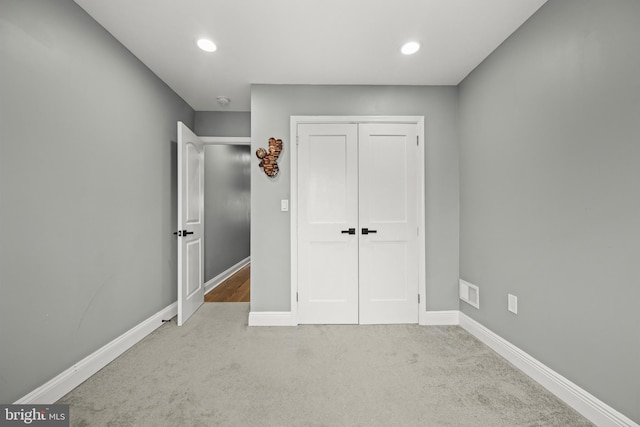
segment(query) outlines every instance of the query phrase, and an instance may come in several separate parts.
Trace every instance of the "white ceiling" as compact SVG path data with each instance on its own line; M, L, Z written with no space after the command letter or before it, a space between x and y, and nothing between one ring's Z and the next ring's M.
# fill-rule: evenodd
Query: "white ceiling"
M219 0L74 0L197 111L250 111L250 83L280 84L452 85L457 85L547 0ZM404 56L399 51L401 44L410 40L422 42L422 49L414 56ZM204 37L212 39L219 46L216 52L206 53L197 48L195 41ZM232 102L224 108L215 101L220 94L230 97Z

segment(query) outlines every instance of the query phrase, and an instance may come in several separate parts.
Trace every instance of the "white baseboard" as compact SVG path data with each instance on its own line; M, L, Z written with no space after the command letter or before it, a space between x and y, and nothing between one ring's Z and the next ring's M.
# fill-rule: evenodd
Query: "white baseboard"
M485 344L599 427L640 427L638 424L540 362L460 311L426 311L425 325L451 325L458 324ZM25 396L13 403L16 404L51 404L58 400L156 329L161 326L163 319L170 319L177 315L177 303L174 303L150 317ZM294 326L292 312L249 312L248 326Z
M625 416L572 382L504 339L460 311L460 326L495 351L574 409L599 427L640 427L637 423Z
M50 404L54 403L101 369L163 324L162 319L170 319L177 315L177 302L158 312L80 361L54 378L15 402L15 404Z
M247 257L216 276L212 279L206 282L204 286L204 291L205 295L214 289L220 284L238 271L245 266L250 263L250 257Z
M293 322L293 317L291 312L250 312L248 319L248 326L293 326L297 325Z
M448 311L428 311L424 314L420 320L420 325L434 326L443 325L459 325L459 310L450 310Z

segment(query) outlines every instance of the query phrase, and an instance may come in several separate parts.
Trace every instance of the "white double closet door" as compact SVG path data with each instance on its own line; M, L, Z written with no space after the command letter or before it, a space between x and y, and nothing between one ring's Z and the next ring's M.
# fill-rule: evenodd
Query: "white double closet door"
M402 123L343 123L339 124L298 124L298 322L302 324L383 324L418 322L418 240L417 125Z

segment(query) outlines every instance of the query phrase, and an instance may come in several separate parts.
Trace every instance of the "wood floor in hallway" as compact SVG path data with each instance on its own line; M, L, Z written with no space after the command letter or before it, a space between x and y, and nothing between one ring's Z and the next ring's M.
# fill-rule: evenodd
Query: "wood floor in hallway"
M248 264L215 288L210 292L205 295L205 302L250 302L250 264Z

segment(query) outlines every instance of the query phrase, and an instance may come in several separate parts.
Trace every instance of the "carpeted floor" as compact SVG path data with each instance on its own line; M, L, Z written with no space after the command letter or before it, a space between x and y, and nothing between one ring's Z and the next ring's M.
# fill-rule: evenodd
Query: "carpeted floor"
M413 325L345 326L247 327L249 303L207 303L181 328L173 322L164 325L58 402L70 404L71 426L78 426L420 426L592 426L589 422L459 327L455 326L424 327Z

